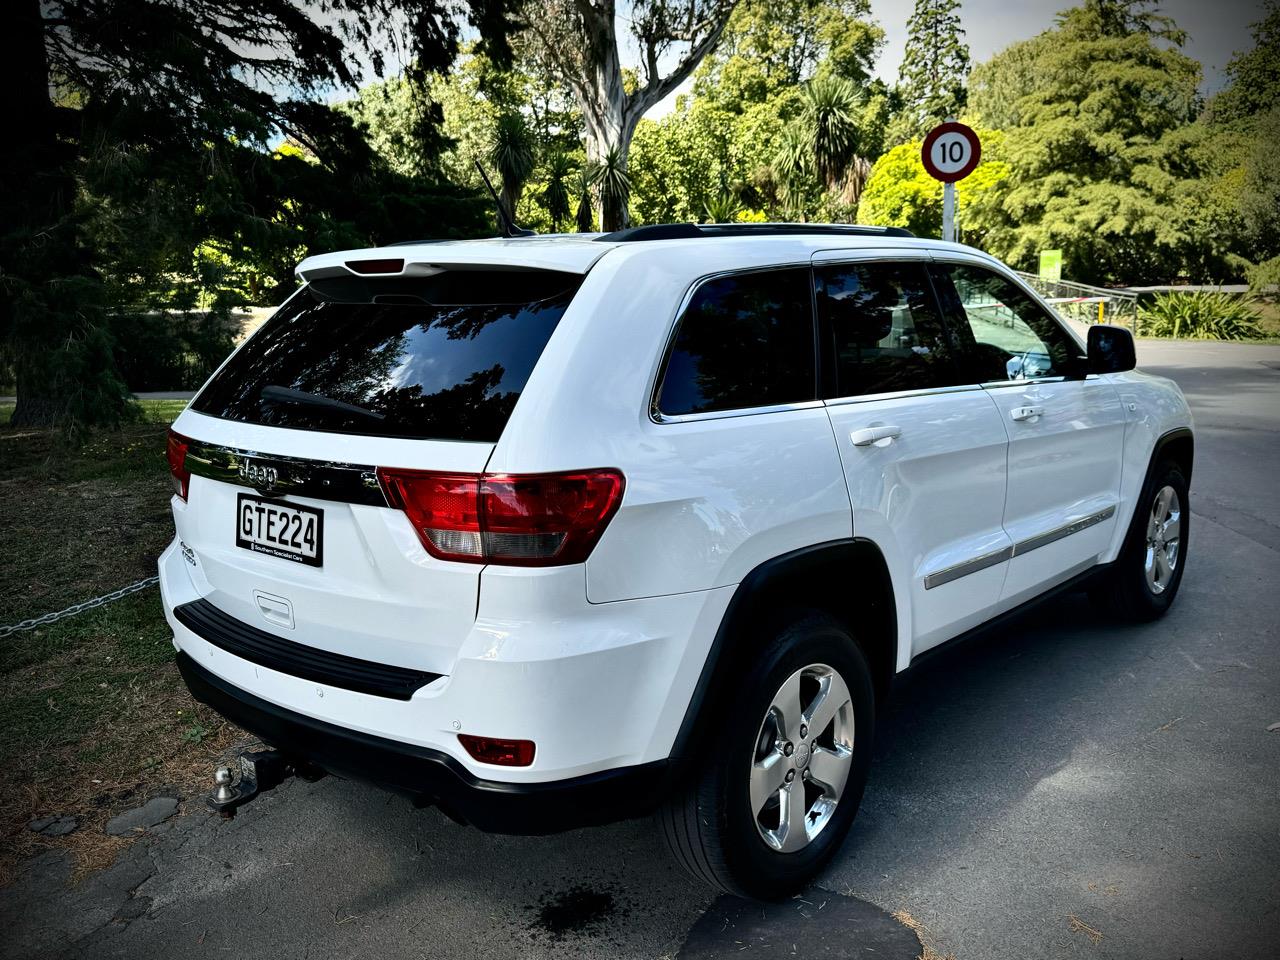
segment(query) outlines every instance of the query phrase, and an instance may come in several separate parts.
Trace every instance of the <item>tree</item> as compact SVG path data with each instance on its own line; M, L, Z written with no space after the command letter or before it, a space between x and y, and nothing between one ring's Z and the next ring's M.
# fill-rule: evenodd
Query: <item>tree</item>
M497 170L501 183L500 201L513 218L524 187L534 170L536 162L533 139L527 124L519 112L507 112L499 116L488 159Z
M545 182L541 196L541 201L551 220L553 232L560 232L562 223L571 217L570 182L574 169L570 156L562 152L557 152L550 155L546 162L545 173Z
M1169 19L1153 15L1140 0L1090 0L1063 13L1057 26L1038 40L1034 64L1025 70L1031 84L1016 105L1017 124L1007 129L1008 189L998 207L971 215L968 223L984 232L987 249L1016 265L1031 268L1042 249L1064 249L1064 275L1087 282L1153 282L1199 273L1192 251L1202 246L1197 207L1188 201L1199 188L1199 174L1187 128L1196 115L1199 65L1180 51L1183 35Z
M805 110L804 117L813 154L815 171L828 189L835 189L843 180L858 151L859 135L856 116L859 105L857 94L851 82L841 77L821 77L810 82L805 89Z
M958 13L960 0L916 0L913 12L908 21L908 36L899 75L899 83L903 106L890 138L899 141L919 137L943 120L960 116L966 104L965 84L970 64L969 53Z
M736 0L636 0L631 4L629 26L641 56L643 81L627 91L615 27L615 0L552 0L539 5L528 19L529 52L574 92L585 123L587 161L597 167L613 156L609 164L625 176L632 137L640 118L688 77L718 41ZM605 210L602 202L602 227L614 231L627 223L626 206ZM676 63L664 76L660 61L678 49Z
M1275 146L1280 140L1280 0L1266 0L1260 21L1252 25L1254 48L1236 55L1227 66L1228 85L1209 102L1197 125L1197 158L1211 182L1198 208L1212 216L1219 236L1230 240L1234 264L1247 275L1251 284L1262 286L1280 282L1280 160Z
M386 48L402 52L414 82L448 66L456 52L460 26L443 0L413 0L408 5L387 0L325 0L323 20L314 18L303 0L225 0L217 5L171 0L18 0L5 32L6 62L11 67L11 138L4 156L3 290L0 305L0 335L17 380L18 402L11 421L20 425L112 421L128 414L129 397L111 362L101 362L111 342L104 321L106 291L86 229L82 187L87 168L95 162L103 182L111 182L110 157L117 150L129 155L133 172L156 166L190 185L221 171L209 165L211 144L219 162L239 145L258 144L281 130L306 143L306 122L318 116L304 100L327 88L355 85L363 57L380 74ZM459 8L498 57L508 55L505 38L512 25L501 1L471 0ZM427 142L439 118L424 94L418 119L421 140ZM271 90L289 90L298 100L276 99Z

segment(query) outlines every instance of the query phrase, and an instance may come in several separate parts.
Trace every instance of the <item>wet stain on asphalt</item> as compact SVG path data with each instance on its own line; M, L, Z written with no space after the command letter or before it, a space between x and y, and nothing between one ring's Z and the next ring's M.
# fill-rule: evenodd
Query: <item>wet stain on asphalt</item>
M557 940L567 935L603 932L606 922L614 918L616 907L614 894L606 890L597 890L587 886L577 885L547 897L536 907L536 914L529 926Z

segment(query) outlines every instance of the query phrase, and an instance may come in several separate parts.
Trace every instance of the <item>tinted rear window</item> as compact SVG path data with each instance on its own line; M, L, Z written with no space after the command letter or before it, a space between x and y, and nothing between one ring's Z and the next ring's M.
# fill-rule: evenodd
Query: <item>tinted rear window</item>
M193 403L193 409L220 418L296 429L429 439L496 442L543 349L583 278L558 271L451 271L428 278L340 278L313 281L277 312L210 382Z
M697 288L681 318L663 377L657 406L663 414L674 415L767 406L815 399L814 331L808 268L739 273L706 281Z

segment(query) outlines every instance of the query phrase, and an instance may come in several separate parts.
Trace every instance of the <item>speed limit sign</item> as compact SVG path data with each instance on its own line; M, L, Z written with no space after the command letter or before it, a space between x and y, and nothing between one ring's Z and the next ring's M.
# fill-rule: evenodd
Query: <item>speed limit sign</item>
M967 125L952 120L938 125L927 134L922 144L922 161L926 171L934 178L945 183L953 183L965 178L975 169L981 158L981 145L977 134Z
M955 183L971 174L981 159L981 145L977 134L967 125L954 121L946 121L933 128L924 139L921 150L921 157L924 168L929 175L943 183L942 240L955 241Z

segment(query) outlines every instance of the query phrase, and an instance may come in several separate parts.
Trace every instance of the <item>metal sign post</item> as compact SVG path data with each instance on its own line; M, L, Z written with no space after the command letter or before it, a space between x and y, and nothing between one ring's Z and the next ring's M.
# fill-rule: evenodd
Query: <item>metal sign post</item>
M981 145L977 134L966 125L950 120L939 125L929 132L922 145L921 158L927 173L944 184L943 193L942 240L951 242L955 241L955 182L967 177L977 166L981 157Z
M955 209L955 186L953 182L945 182L943 191L942 234L941 239L947 242L955 242L955 235L954 217Z

